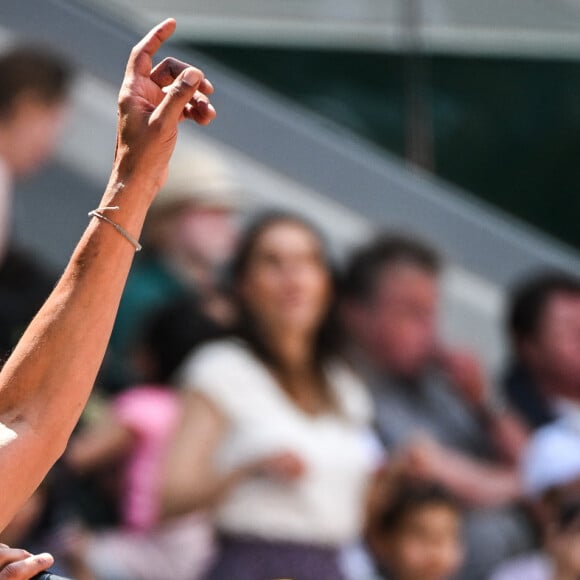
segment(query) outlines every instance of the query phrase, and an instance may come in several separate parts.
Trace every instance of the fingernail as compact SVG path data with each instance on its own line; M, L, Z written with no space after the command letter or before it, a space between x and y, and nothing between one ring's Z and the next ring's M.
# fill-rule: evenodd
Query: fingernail
M183 82L189 86L193 86L199 83L200 79L199 72L193 68L189 68L185 70L182 78Z

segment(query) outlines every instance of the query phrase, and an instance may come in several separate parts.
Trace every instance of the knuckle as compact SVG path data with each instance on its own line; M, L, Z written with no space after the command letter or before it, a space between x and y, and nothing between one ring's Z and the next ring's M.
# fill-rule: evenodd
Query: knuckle
M22 578L22 575L20 574L22 566L17 562L12 562L7 565L1 570L0 575L0 580L16 580Z
M182 80L181 81L173 83L168 90L168 94L173 98L178 98L190 93L193 88L187 84Z
M180 61L172 57L165 57L155 68L155 74L160 77L170 77L175 79L186 66Z
M122 88L119 94L118 101L119 108L123 109L127 107L130 103L131 101L131 97L128 91Z

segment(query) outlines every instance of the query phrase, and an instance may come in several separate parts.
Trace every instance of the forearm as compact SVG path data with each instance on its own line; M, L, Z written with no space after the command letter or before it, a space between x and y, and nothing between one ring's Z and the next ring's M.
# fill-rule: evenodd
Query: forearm
M241 466L225 474L207 473L193 482L193 477L184 478L181 485L178 481L166 483L162 493L162 512L164 517L171 517L203 509L212 509L223 499L227 497L228 493L251 474L251 467Z
M93 218L78 245L60 281L25 333L0 374L0 421L2 428L0 443L0 458L3 474L3 484L13 491L9 494L0 493L0 529L5 525L22 501L32 493L56 459L60 456L88 398L105 351L127 275L134 255L134 248L109 224ZM121 209L114 214L114 219L137 238L141 230L154 184L143 183L117 167L101 203L108 205L118 205ZM127 176L124 188L119 188L120 176Z
M28 497L61 453L88 397L104 354L135 249L110 223L94 217L79 243L64 274L51 295L25 333L0 375L0 468L2 472L0 495L0 530L8 522L22 501ZM166 177L170 158L175 146L179 122L188 118L206 126L216 115L207 97L214 90L201 71L174 59L166 59L153 69L152 57L175 28L175 20L168 19L152 29L131 51L119 97L117 141L113 174L100 206L119 206L119 210L107 216L123 228L134 238L139 237L148 207Z
M526 446L529 438L529 434L521 421L509 412L494 413L488 415L486 419L488 427L498 451L507 462L513 466L517 466L522 453Z
M130 452L138 436L129 428L121 423L113 417L108 417L85 429L84 429L69 442L63 459L68 467L76 473L89 473L93 471L116 463Z
M446 455L445 462L440 481L461 499L472 506L483 507L497 507L518 499L521 495L521 485L516 469L480 462L458 453L450 452Z

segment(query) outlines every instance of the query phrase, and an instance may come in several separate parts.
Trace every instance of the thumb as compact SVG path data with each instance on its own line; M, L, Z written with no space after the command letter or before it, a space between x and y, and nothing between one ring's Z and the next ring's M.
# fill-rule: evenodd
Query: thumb
M184 108L194 95L204 78L203 74L199 69L192 67L188 67L181 72L176 78L172 84L167 87L165 96L152 115L152 120L156 119L164 124L176 125L183 117Z

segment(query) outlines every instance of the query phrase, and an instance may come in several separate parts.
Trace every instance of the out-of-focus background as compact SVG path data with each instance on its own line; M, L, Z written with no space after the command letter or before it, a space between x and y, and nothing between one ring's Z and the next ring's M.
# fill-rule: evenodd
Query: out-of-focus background
M131 46L154 24L172 15L178 30L156 58L172 55L202 68L214 85L217 120L205 129L184 123L168 184L153 207L142 238L146 250L136 258L95 394L62 461L1 539L10 544L54 549L62 572L86 580L158 580L170 563L174 580L258 580L282 573L270 564L287 564L299 580L485 580L551 579L556 567L578 576L580 478L580 244L580 0L6 0L0 4L0 50L30 44L62 56L75 70L65 126L54 156L37 172L19 175L4 137L17 108L0 118L0 239L9 231L8 258L0 257L0 349L9 349L62 270L107 182L113 154L117 93ZM266 208L304 216L308 223L276 214L239 242L244 225ZM297 344L310 346L303 367L283 350L292 331ZM337 302L315 289L338 273ZM323 233L334 262L329 267L311 222ZM329 373L329 352L348 365ZM256 273L269 267L270 290ZM338 314L342 325L331 326L326 314ZM416 543L416 561L404 542Z
M115 97L127 51L141 32L167 14L178 18L178 29L171 49L204 67L218 88L215 98L220 120L207 132L186 129L186 139L199 139L221 149L235 166L253 202L301 208L317 217L338 248L366 236L371 228L383 226L419 230L447 253L453 263L446 279L444 329L450 337L469 341L495 369L503 354L498 329L504 286L535 265L547 263L574 270L578 264L580 207L577 196L580 112L578 103L580 40L576 33L580 17L580 7L574 2L434 0L376 1L193 1L149 2L144 0L50 1L6 3L0 8L2 43L25 38L45 41L72 58L82 72L75 85L73 114L56 161L29 184L21 184L16 200L16 236L55 266L62 266L85 222L85 211L98 196L109 170L115 118ZM35 194L40 190L48 192L41 210Z

